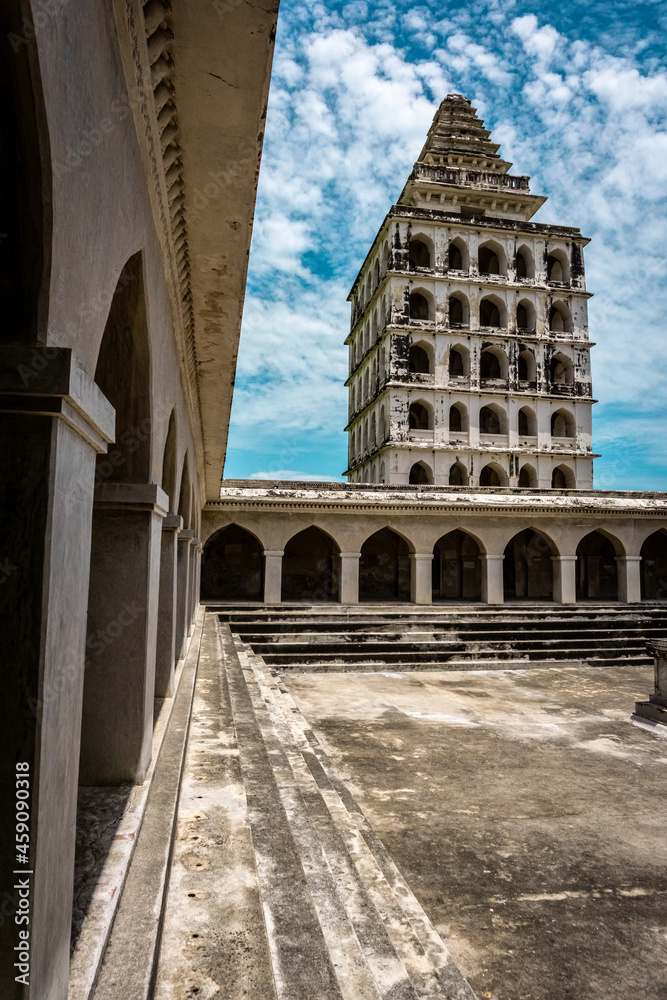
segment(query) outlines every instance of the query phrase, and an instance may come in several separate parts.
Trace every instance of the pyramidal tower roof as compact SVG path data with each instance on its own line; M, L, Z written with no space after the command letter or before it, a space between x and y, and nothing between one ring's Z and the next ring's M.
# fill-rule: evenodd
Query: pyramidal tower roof
M419 160L428 162L429 156L466 155L474 155L499 160L498 153L499 145L490 141L491 132L486 128L468 99L459 94L450 94L442 102L435 115Z
M397 204L404 208L436 210L474 217L492 217L518 221L528 221L547 199L530 194L529 177L509 174L511 163L502 159L498 153L500 146L492 141L491 134L469 100L461 94L448 94L436 112L423 148Z

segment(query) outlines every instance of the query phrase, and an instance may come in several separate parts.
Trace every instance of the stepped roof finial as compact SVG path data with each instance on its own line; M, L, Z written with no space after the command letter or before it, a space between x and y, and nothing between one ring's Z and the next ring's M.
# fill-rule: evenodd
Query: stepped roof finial
M499 145L490 141L490 131L484 128L484 122L476 115L476 108L472 107L470 100L458 93L451 93L444 99L435 115L424 146L419 157L419 162L424 162L431 155L440 157L450 155L474 155L487 157L498 160Z

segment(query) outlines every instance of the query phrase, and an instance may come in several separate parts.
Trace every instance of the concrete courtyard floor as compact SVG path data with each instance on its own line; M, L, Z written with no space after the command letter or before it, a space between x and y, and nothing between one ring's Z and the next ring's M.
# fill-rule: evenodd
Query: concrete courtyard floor
M635 699L644 699L652 689L652 668L619 666L614 668L541 668L511 671L285 674L285 684L479 997L497 1000L666 1000L667 990L667 740L628 723Z

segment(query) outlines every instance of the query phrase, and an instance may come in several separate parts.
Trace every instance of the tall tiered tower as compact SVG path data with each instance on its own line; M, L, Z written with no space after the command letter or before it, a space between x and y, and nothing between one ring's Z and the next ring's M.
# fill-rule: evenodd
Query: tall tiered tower
M352 304L349 389L349 480L355 482L584 489L592 487L591 381L583 248L588 242L579 229L529 222L547 199L530 194L528 176L513 176L468 99L454 93L442 101L416 165L398 201L384 221L349 295Z

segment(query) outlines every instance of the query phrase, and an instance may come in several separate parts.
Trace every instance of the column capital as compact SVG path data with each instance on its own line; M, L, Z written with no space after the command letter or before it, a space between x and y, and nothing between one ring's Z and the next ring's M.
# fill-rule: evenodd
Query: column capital
M562 555L552 555L551 558L553 562L559 562L563 563L568 562L576 562L578 557L575 555Z
M100 509L118 509L144 511L157 514L163 518L168 514L169 504L169 496L156 484L144 483L105 482L97 485L94 492L94 507Z
M179 532L178 539L179 543L188 543L195 537L194 530L190 529L184 529Z
M434 552L428 553L410 553L409 558L413 561L432 561L434 557Z
M284 550L267 550L265 549L263 553L265 557L282 557L284 554Z
M642 559L642 555L616 555L614 559L618 562L633 563L641 563Z
M502 554L495 554L481 553L480 558L488 562L495 561L503 561L505 557L504 553Z
M163 531L169 531L180 532L183 528L183 518L179 515L169 514L162 520L162 525Z
M106 453L108 444L115 439L115 410L70 348L46 346L1 345L0 350L0 411L48 416L61 419L76 431L99 453Z
M339 555L341 559L360 559L361 555L360 551L356 552L340 552Z

